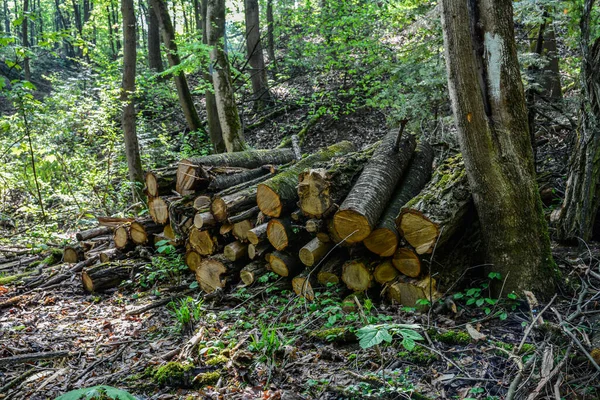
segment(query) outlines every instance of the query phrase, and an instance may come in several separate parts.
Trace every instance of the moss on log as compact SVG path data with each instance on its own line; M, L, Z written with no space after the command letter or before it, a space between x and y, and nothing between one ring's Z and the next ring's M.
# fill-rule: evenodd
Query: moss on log
M319 162L323 162L355 150L353 144L347 141L343 141L320 150L302 159L285 170L264 182L258 185L257 191L256 202L260 209L265 215L276 218L281 216L283 210L297 199L297 191L298 175L308 168L310 168Z
M396 220L398 231L415 250L417 254L431 253L436 244L440 246L459 228L472 200L462 157L460 154L446 160L434 172L431 180L419 194L403 206Z
M421 141L417 146L413 157L409 167L382 216L377 226L364 241L365 246L374 253L384 257L389 257L393 255L398 245L399 239L399 235L396 225L396 219L402 207L419 193L430 179L432 170L432 165L434 156L432 147L426 142Z
M298 193L300 210L309 218L325 218L335 204L339 204L348 194L366 163L370 160L380 141L364 150L347 154L333 159L325 163L321 163L299 174Z
M409 135L401 140L400 146L396 148L399 134L395 131L391 131L384 138L371 159L365 166L356 183L334 216L334 228L339 235L350 243L357 243L368 237L384 210L409 163L416 145L414 137Z
M216 192L262 177L268 180L268 175L275 173L275 168L271 166L261 166L261 167L240 172L233 174L220 175L215 177L208 186L207 191Z
M206 166L221 166L232 167L257 168L266 165L279 165L287 163L294 160L295 156L292 149L270 149L266 150L252 150L229 153L215 154L207 156L184 159L180 161L178 166L176 188L177 192L183 195L195 189L199 181L205 178L208 174L206 170Z

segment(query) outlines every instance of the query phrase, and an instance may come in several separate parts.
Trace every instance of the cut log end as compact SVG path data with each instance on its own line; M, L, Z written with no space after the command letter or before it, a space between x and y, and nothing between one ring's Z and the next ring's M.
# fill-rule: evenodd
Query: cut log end
M149 199L148 203L148 207L149 213L153 221L157 223L162 225L166 224L169 218L169 214L168 205L166 201L159 197Z
M322 259L328 252L332 248L333 244L329 242L323 242L318 239L319 238L315 238L301 248L299 252L299 258L301 262L305 265L310 267L314 265Z
M248 245L240 242L236 241L226 245L223 251L223 255L230 261L235 261L240 260L248 256Z
M342 274L342 279L349 289L356 291L365 291L371 287L373 276L368 266L364 261L358 260L350 260L343 265Z
M155 174L151 172L150 172L145 175L146 190L148 196L153 197L158 197L159 195L159 186L157 180L157 178Z
M333 220L334 228L339 237L349 243L357 243L362 241L370 235L372 229L366 217L352 210L341 210L336 213Z
M244 284L248 285L252 285L258 278L267 272L263 262L259 261L256 261L249 264L242 269L240 273L240 278Z
M397 226L400 233L412 247L414 247L417 254L431 253L434 247L439 234L438 226L424 216L412 210L403 210L400 214L397 220Z
M211 211L214 217L218 222L222 222L226 220L228 215L227 214L227 204L222 198L218 197L214 199L213 200L211 204Z
M176 191L182 195L186 195L189 194L196 181L196 168L189 160L181 160L178 166L176 176Z
M378 283L383 284L390 282L394 280L399 276L399 272L394 266L391 261L387 260L380 264L376 267L373 273L374 278Z
M191 270L195 272L198 268L199 267L202 260L202 257L195 251L191 250L186 253L185 260L186 264L189 268Z
M135 244L140 244L142 245L147 243L148 241L148 235L145 228L142 224L137 222L133 222L130 226L130 231L129 231L131 239Z
M403 274L410 277L417 278L421 273L421 263L419 257L411 249L405 248L399 248L395 253L393 257L392 262L395 268Z
M216 250L216 245L215 240L208 231L200 231L194 228L190 230L190 234L188 239L189 243L193 249L201 255L209 255L213 254Z
M277 220L272 220L268 222L267 231L267 236L269 241L276 250L282 250L286 248L289 244L288 233L285 225L283 221Z
M272 271L281 276L286 277L293 277L302 269L296 257L294 257L286 253L276 251L270 254L269 261L270 267Z
M224 288L226 284L226 280L222 278L222 275L226 274L228 270L224 264L216 260L208 259L204 259L194 273L201 289L207 293L211 293L220 288Z
M420 280L416 280L408 278L398 280L388 286L388 297L398 303L408 307L419 307L418 300L422 299L426 299L432 302L441 296L439 294L436 290L436 282L434 278L426 277Z
M117 227L114 231L113 235L113 239L115 244L115 247L119 249L123 249L127 247L129 244L129 235L127 227L122 225L122 226Z
M310 301L314 301L315 295L312 286L309 279L305 275L301 275L292 279L292 287L294 291L297 295L305 298Z
M398 238L396 233L390 229L384 228L380 228L374 230L364 241L365 246L372 252L382 257L388 257L392 256L395 252L398 244Z
M257 193L256 198L257 204L262 213L268 216L276 218L280 216L282 211L283 206L278 194L274 191L268 186L263 184L259 184L257 188Z

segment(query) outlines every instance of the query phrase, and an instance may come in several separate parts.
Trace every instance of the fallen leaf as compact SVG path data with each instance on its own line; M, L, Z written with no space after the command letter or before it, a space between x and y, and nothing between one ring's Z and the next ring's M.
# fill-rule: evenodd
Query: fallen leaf
M466 324L466 329L468 333L471 337L473 339L476 341L482 340L486 339L486 335L485 335L481 333L470 324Z

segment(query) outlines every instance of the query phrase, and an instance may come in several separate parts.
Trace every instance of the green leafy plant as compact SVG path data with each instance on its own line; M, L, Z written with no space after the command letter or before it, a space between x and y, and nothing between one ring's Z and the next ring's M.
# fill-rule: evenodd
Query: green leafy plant
M469 288L462 292L458 292L453 295L454 299L464 301L464 306L474 306L482 309L486 315L490 315L492 312L501 320L505 320L508 316L508 311L514 311L518 305L518 296L514 293L508 293L506 299L502 299L492 298L489 289L491 280L502 280L501 274L497 272L491 272L488 274L489 282L484 282L478 287Z
M401 344L406 350L411 351L415 348L416 342L425 339L416 331L421 328L420 325L412 324L380 324L378 325L368 325L359 329L356 333L361 347L365 349L378 345L384 342L391 343L394 335L399 335L402 339Z
M101 385L92 387L74 390L66 393L56 398L55 400L136 400L136 397L135 397L126 391L105 385Z
M171 315L177 320L179 329L181 331L192 331L194 323L198 322L203 313L202 306L204 301L200 300L194 300L191 296L177 301L173 301L168 304L168 308Z

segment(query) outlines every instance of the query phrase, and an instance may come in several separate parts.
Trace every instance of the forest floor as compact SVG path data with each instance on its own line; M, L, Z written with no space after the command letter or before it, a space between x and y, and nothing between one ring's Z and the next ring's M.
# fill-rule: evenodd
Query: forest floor
M581 255L574 248L555 248L555 257L566 283L562 290L578 287L576 292L565 291L531 311L525 302L498 303L487 316L484 308L466 304L470 289L462 290L464 298L454 300L457 309L451 305L435 312L422 313L382 302L360 298L358 308L353 300L344 300L349 292L335 287L323 288L313 304L298 297L281 281L275 277L251 287L234 284L229 290L208 296L188 288L192 281L191 274L180 275L176 287L155 287L148 292L131 283L111 292L100 294L85 293L77 276L53 287L28 291L7 285L0 286L0 303L18 294L23 295L12 306L0 305L0 357L63 351L57 358L24 363L0 364L0 399L50 399L71 389L104 384L125 389L142 399L208 398L217 399L319 399L356 398L503 399L517 376L521 377L519 394L531 393L538 385L541 399L558 394L567 399L594 399L599 397L598 374L576 345L594 340L592 330L575 341L560 331L585 322L582 318L597 314L600 280L597 247ZM407 351L398 340L368 349L361 349L352 330L368 324L419 324L424 338L413 351ZM186 295L194 299L197 318L183 324L172 314L183 302L142 310L157 300ZM196 361L194 367L184 372L178 370L157 372L157 366L176 359ZM533 358L544 365L541 371L528 368ZM186 350L186 342L195 337L196 351ZM505 319L498 318L500 312L506 313Z

